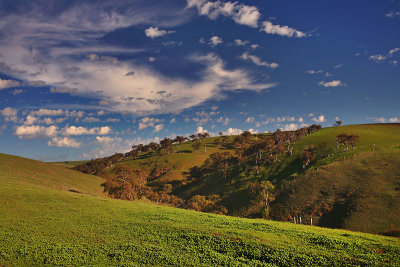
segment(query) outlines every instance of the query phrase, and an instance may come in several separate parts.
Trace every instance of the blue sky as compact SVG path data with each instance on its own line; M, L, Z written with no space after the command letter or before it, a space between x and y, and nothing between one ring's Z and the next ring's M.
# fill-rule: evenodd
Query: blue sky
M280 129L289 130L315 123L330 127L338 118L346 124L388 122L400 122L400 1L388 0L318 1L254 0L242 1L180 0L54 1L2 0L0 6L0 152L14 154L42 160L72 160L95 158L126 151L134 144L158 141L166 136L187 135L198 132L236 134L244 130L262 132Z

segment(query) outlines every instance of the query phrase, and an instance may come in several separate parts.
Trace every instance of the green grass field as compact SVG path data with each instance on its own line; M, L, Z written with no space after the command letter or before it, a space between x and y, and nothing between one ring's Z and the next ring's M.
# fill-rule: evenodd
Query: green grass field
M91 265L104 266L109 265L132 266L144 265L205 266L223 265L275 266L400 266L400 239L361 233L262 220L237 218L196 212L156 205L142 201L130 202L110 199L102 196L98 186L103 180L97 177L81 174L57 165L44 163L2 154L0 154L0 266L75 265Z

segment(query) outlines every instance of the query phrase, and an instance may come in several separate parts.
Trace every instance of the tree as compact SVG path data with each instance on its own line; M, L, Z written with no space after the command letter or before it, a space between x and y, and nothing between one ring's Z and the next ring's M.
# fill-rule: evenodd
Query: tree
M181 150L181 145L185 140L186 142L186 137L182 136L178 136L172 141L175 143L179 143L179 150Z
M355 135L350 135L349 138L349 142L352 147L352 149L355 149L356 142L357 144L360 138L359 136Z
M307 146L302 150L303 158L303 168L304 168L310 164L312 160L316 159L315 158L315 156L314 152L315 146Z
M172 152L172 144L173 144L171 139L167 138L164 138L164 139L160 141L160 146L165 149L167 155L168 154L171 152Z
M252 195L255 196L256 200L261 201L263 202L264 206L264 217L268 218L269 216L269 203L275 199L274 195L273 195L275 187L274 186L270 181L263 181L259 182L249 183L249 190Z
M141 198L147 191L152 190L144 185L146 181L146 177L143 172L138 171L134 171L126 165L120 164L115 167L113 171L114 177L110 178L102 185L104 188L104 192L106 192L111 196L115 198L127 200L133 200L137 198Z
M194 151L199 151L201 147L201 145L202 145L200 140L195 140L197 141L193 142L192 147Z
M343 121L340 120L336 121L336 125L339 126L343 125L342 124L342 122Z

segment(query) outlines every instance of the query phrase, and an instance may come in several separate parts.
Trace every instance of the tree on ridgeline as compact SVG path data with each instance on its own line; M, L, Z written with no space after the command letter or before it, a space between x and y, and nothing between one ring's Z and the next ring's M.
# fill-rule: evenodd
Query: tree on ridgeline
M179 146L179 150L181 150L181 145L185 140L186 142L187 138L183 136L176 136L176 137L173 141L174 143L178 143L179 144L178 148Z
M343 121L340 120L336 121L336 125L339 126L343 125L342 124L342 122Z
M162 149L163 147L167 155L168 154L172 152L173 145L172 140L168 138L164 138L164 139L160 141L160 145Z

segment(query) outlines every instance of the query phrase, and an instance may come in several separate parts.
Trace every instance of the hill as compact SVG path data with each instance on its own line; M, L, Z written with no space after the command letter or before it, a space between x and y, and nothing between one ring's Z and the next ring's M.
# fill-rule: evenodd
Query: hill
M339 228L375 233L400 228L400 193L399 189L400 143L400 124L370 124L323 128L318 131L313 131L293 141L283 142L280 149L279 144L280 133L257 135L251 135L249 143L255 145L260 140L272 139L275 143L270 151L264 149L260 156L261 160L256 164L254 154L248 154L243 164L238 163L236 136L206 138L201 140L202 146L200 151L194 151L193 147L194 140L174 145L172 153L157 152L153 151L142 153L136 158L122 157L115 163L104 169L103 177L113 177L116 165L125 165L137 171L142 171L147 177L146 185L158 191L166 184L172 185L172 194L189 202L195 196L217 196L218 204L227 208L228 214L243 217L261 217L265 216L278 220L290 221L302 219L309 223L312 217L314 223L320 226ZM270 181L275 187L275 200L271 200L268 215L263 215L263 202L257 201L249 189L250 185L263 181ZM228 176L224 179L220 167L207 167L202 165L216 152L222 153L229 152L233 158L227 169ZM337 135L346 134L360 137L354 148L336 144ZM311 151L313 157L308 165L304 166L304 149ZM287 137L298 132L286 132ZM245 152L253 153L250 146Z
M62 167L2 154L0 173L0 239L0 266L22 265L122 265L126 266L149 265L198 266L233 265L274 266L336 266L353 265L394 266L400 264L400 244L399 239L368 234L256 219L246 219L203 213L157 205L143 201L124 201L98 196L97 192L101 179L69 170ZM89 194L80 194L69 191L70 187ZM9 170L6 166L12 166L11 176Z
M103 195L103 189L100 185L106 181L102 178L97 176L89 175L74 171L56 163L48 163L0 153L0 180L3 185L10 184L8 185L23 187L29 187L36 186L63 190L92 195Z

